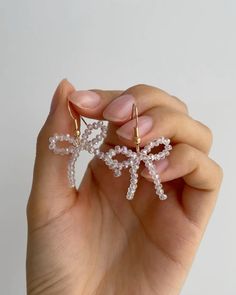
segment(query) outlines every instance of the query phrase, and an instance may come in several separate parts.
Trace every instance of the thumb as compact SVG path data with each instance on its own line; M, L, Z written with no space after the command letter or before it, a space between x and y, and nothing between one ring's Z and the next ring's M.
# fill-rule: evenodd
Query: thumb
M56 90L53 97L50 112L46 121L39 133L37 140L36 156L34 168L33 182L29 200L27 207L27 214L34 217L40 215L43 219L48 218L47 219L51 218L51 214L55 215L72 205L76 196L75 190L70 188L68 184L67 173L68 156L64 156L56 155L50 151L48 147L49 143L49 137L53 136L56 133L60 133L65 134L70 133L73 128L73 122L69 115L67 107L67 97L76 89L65 79L61 81Z

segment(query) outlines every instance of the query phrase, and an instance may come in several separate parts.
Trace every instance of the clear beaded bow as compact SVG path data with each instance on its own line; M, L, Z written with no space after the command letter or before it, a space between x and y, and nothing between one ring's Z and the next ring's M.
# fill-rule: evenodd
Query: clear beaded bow
M122 169L129 168L130 176L130 184L127 192L126 197L129 200L133 199L137 188L138 178L138 171L141 161L143 161L149 172L153 180L155 188L156 193L161 201L167 199L167 195L165 194L158 174L153 161L157 161L166 158L169 154L172 147L170 144L170 140L163 137L161 137L148 143L141 151L135 152L125 146L121 147L116 145L115 148L108 151L104 153L100 152L99 158L103 160L108 167L114 171L114 176L119 177L122 173L121 174ZM155 154L150 153L151 149L160 145L164 145L164 149L161 151ZM125 155L128 159L120 162L112 157L119 154Z
M87 124L82 117L82 119L85 123L87 127L81 136L77 120L73 114L68 101L68 110L75 123L75 136L71 136L70 134L62 135L55 134L49 138L49 149L53 151L55 154L66 155L72 154L68 164L68 177L71 188L76 186L75 173L75 165L81 151L87 151L105 162L108 167L114 171L114 176L119 177L122 173L122 169L131 168L129 169L130 175L130 184L127 192L126 197L129 200L133 199L137 188L138 178L138 170L141 162L144 162L153 180L156 193L159 197L160 200L164 200L168 197L164 192L158 173L153 162L164 159L168 156L172 147L170 144L170 140L162 137L155 139L150 142L140 151L140 140L138 129L138 114L136 105L133 105L132 114L132 119L135 114L136 124L134 128L134 140L136 147L136 152L124 146L115 146L115 148L105 152L100 151L98 144L107 136L107 126L101 121L94 122L91 124ZM160 145L164 145L164 149L156 154L150 153L151 149ZM120 162L116 159L112 158L120 153L129 159ZM96 135L93 139L88 139L93 130L97 130L100 129L100 133ZM66 147L58 147L57 142L68 142L70 145Z
M75 165L81 151L87 151L91 154L98 156L100 155L100 151L98 147L99 142L100 142L106 137L107 131L107 127L102 121L98 121L91 124L86 124L87 126L80 138L80 133L76 132L76 136L72 136L69 134L63 135L53 134L55 135L49 138L49 149L53 151L55 154L66 155L72 154L68 164L68 177L71 188L76 186L75 173ZM96 137L90 140L88 138L92 131L100 128L100 133L96 135ZM57 142L67 142L71 145L65 148L57 146Z

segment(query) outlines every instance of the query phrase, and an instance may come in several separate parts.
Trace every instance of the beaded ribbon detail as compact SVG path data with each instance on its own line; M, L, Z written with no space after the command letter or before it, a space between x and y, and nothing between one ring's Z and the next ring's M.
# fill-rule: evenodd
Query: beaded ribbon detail
M137 188L138 180L138 170L141 162L143 162L147 168L153 180L156 194L160 200L164 200L168 197L164 192L157 169L155 167L153 161L158 161L166 158L169 154L172 147L170 144L170 140L162 137L155 139L150 142L142 149L138 153L124 146L115 146L114 149L110 149L106 152L100 151L98 144L107 136L107 126L101 121L91 123L86 125L87 127L79 139L78 138L69 134L63 135L54 134L53 136L49 138L49 149L53 151L55 154L66 155L71 155L68 165L68 176L70 187L76 187L75 172L75 165L81 151L86 151L102 160L113 172L115 177L121 176L123 169L129 168L130 176L130 184L127 192L126 197L129 200L133 199ZM164 146L163 150L155 154L150 153L153 148L161 145ZM100 128L100 133L95 136L95 138L89 140L89 135L91 135L93 130L96 130ZM121 154L128 158L120 162L116 159L113 159L114 156ZM58 142L68 142L69 146L65 148L56 146Z

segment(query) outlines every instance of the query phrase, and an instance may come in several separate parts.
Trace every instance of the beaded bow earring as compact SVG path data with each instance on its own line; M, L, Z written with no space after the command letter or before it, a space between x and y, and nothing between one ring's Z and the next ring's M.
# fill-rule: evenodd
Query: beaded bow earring
M85 120L81 117L82 120L85 124L87 128L84 130L83 134L81 134L78 122L75 113L71 107L69 101L67 101L68 110L70 115L74 122L75 128L75 133L73 137L69 134L55 134L49 138L49 149L53 151L55 154L64 155L71 155L68 165L67 171L69 183L71 187L76 187L75 172L75 164L79 156L81 151L86 151L96 156L100 156L100 151L98 147L99 142L100 142L106 137L107 131L107 126L101 121L94 122L91 124L87 124ZM100 128L100 133L96 135L96 137L89 140L89 135L91 135L93 130L99 130ZM66 142L71 145L65 148L57 146L57 142Z
M74 114L68 100L68 107L69 113L75 124L75 133L74 137L69 134L63 135L64 134L55 134L49 138L49 149L53 151L55 154L66 155L71 155L68 165L68 177L71 188L76 186L75 173L75 164L80 154L80 152L84 150L104 161L107 166L114 171L114 176L117 177L121 176L123 169L129 168L130 176L130 184L127 192L126 197L129 200L133 199L137 188L138 178L138 170L141 162L143 161L149 172L153 180L156 193L160 200L164 200L168 197L164 192L159 176L153 163L153 161L157 161L166 158L169 154L172 147L169 139L162 137L153 140L147 144L144 148L140 150L141 139L139 135L138 122L138 113L137 106L133 103L132 112L132 119L135 119L134 136L134 141L136 149L136 153L131 149L129 149L125 146L115 146L114 149L110 149L106 152L101 152L97 145L107 136L107 126L101 121L94 122L91 124L87 124L85 120L81 117L87 128L85 130L82 135L79 128L78 120ZM151 149L164 144L164 149L156 154L150 153ZM127 157L127 159L120 162L112 157L121 154ZM93 130L96 130L100 128L100 133L93 138L89 140L89 135L91 135ZM68 147L64 148L56 146L58 142L64 142L64 141L70 144Z
M114 149L110 149L110 150L104 153L100 152L98 157L103 160L108 167L114 171L114 176L118 177L122 175L121 174L122 169L130 167L129 171L130 173L130 184L127 192L126 197L129 200L133 199L137 188L138 178L138 170L141 162L143 161L149 172L153 180L155 188L156 194L161 201L167 199L167 196L164 192L159 176L153 163L154 160L158 161L159 160L166 158L169 154L172 147L170 144L170 140L163 137L158 138L153 140L147 144L144 148L140 150L141 137L139 137L138 120L138 113L137 106L133 103L132 112L132 119L135 119L134 135L133 137L136 148L136 152L133 151L125 146L121 147L117 145ZM155 154L150 153L151 149L160 145L164 145L164 149L161 151ZM115 156L119 154L125 155L129 159L119 162L115 159L112 158Z

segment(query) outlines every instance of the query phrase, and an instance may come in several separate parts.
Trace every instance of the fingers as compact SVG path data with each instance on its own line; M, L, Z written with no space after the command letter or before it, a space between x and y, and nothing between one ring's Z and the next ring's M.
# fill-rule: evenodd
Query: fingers
M122 91L104 91L100 90L86 91L76 91L69 96L69 100L73 103L77 112L83 116L96 119L105 119L114 122L118 124L129 120L131 116L132 106L134 102L136 103L140 114L141 114L151 108L159 106L167 106L183 113L187 113L187 108L185 104L175 97L168 94L162 90L151 86L141 84L132 87L122 93Z
M197 148L208 154L212 143L212 136L210 130L204 125L194 120L187 115L187 106L176 97L172 96L157 88L141 84L130 88L121 94L121 91L103 91L99 90L91 91L77 91L72 93L69 98L74 105L77 111L82 115L94 118L100 119L104 118L110 121L108 135L105 142L114 145L123 143L134 147L133 136L133 129L135 120L127 122L131 117L132 104L136 102L139 112L139 132L142 139L141 144L144 145L151 139L161 136L170 137L173 143L184 142ZM117 130L117 125L125 124ZM87 103L86 108L82 103ZM93 108L87 105L93 105ZM117 97L118 93L121 96Z
M195 148L186 144L182 143L174 146L168 158L155 162L156 169L160 175L162 182L168 182L182 177L186 185L182 195L182 202L187 214L193 221L206 223L211 211L214 206L216 197L222 180L222 170L217 163L210 159L207 155ZM141 173L142 176L151 181L152 181L147 169L145 168Z
M210 130L204 125L199 122L194 120L185 114L166 107L157 107L149 110L139 117L138 125L139 127L139 133L141 140L141 146L145 145L151 140L158 137L163 136L171 139L171 142L174 144L183 142L192 146L204 152L208 153L212 143L212 135ZM120 137L124 143L130 146L134 147L135 143L133 139L134 135L135 118L123 125L119 128L115 130L115 127L109 134L110 136L108 137L109 143L117 144L118 140L117 137Z
M28 207L28 211L32 216L37 210L37 215L42 213L49 216L48 210L52 210L55 206L60 207L62 211L66 206L70 205L72 198L65 198L71 191L68 185L67 172L68 156L62 156L53 154L48 148L49 142L49 137L58 132L64 134L70 133L73 128L73 122L69 115L67 107L67 96L74 91L74 87L66 80L63 80L56 89L52 102L50 113L45 123L38 136L36 156L34 170L33 182Z

